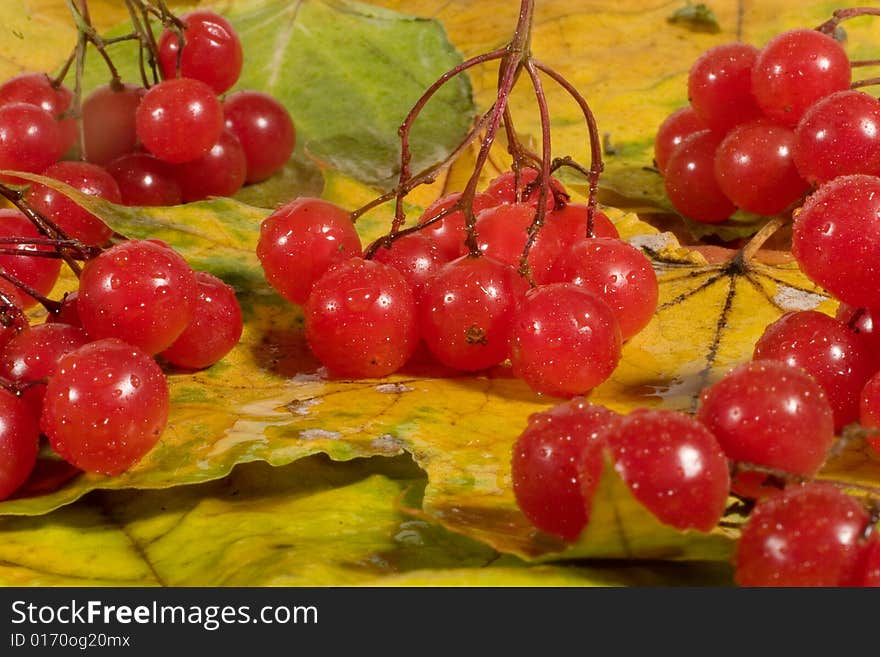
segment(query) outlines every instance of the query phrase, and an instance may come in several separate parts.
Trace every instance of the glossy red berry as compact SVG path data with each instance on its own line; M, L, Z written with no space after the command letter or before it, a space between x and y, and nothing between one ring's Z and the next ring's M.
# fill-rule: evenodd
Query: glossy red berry
M217 141L206 154L194 160L176 165L173 170L174 177L180 187L183 201L188 202L196 201L212 197L224 197L234 195L244 184L247 166L244 152L238 139L229 130L224 130Z
M16 382L30 384L22 393L22 397L34 413L35 417L39 417L45 388L45 380L55 372L56 366L61 357L87 343L90 339L81 328L55 322L36 325L18 333L0 351L0 376Z
M155 85L145 94L136 111L136 131L139 140L147 150L163 161L177 163L193 160L205 155L217 141L223 129L223 110L215 94L209 86L198 80L186 78L166 80Z
M664 174L669 159L674 151L683 140L692 134L707 129L706 125L690 105L675 111L667 117L659 127L655 138L654 153L655 163L660 173Z
M716 151L721 141L721 137L712 131L707 130L695 133L684 139L671 155L665 170L665 188L669 199L678 212L691 219L705 223L718 223L723 221L736 211L736 207L724 194L716 180L714 163Z
M12 494L25 482L33 470L36 463L39 446L39 431L37 419L23 401L5 389L0 388L0 447L0 500L8 498Z
M706 126L716 131L724 132L739 124L759 117L761 112L752 93L752 68L758 56L758 48L744 43L727 43L708 49L696 60L689 71L688 84L688 96L693 110Z
M401 273L416 297L418 299L426 283L448 260L442 254L437 244L428 237L420 233L412 233L392 241L390 247L382 245L374 252L373 259L393 267Z
M38 106L26 103L14 102L0 106L0 169L35 173L39 173L59 159L66 148L60 126L56 118ZM5 181L18 184L25 182L17 178Z
M86 264L81 275L77 308L83 327L92 338L118 338L152 355L167 349L180 335L189 323L198 291L194 273L184 259L173 250L148 240L128 240L107 250Z
M697 417L715 436L728 458L804 476L813 476L821 467L834 440L833 411L822 388L804 371L781 362L764 360L740 365L703 392Z
M816 311L800 311L787 313L767 327L756 343L753 356L757 361L766 359L781 361L792 367L800 367L812 376L825 392L833 410L835 429L839 431L845 425L856 420L858 416L859 395L863 387L874 371L872 358L868 347L863 337L850 331L845 325L833 318Z
M796 143L793 151L794 161L800 174L813 185L823 183L839 176L860 173L876 175L880 172L880 101L869 94L854 90L845 90L836 92L815 102L805 113L796 127Z
M653 318L658 303L659 289L656 275L650 262L638 249L618 239L597 237L592 239L580 239L566 248L557 259L549 275L549 281L573 283L595 294L607 304L617 320L623 340L628 340L642 330Z
M853 175L836 178L822 186L806 200L800 211L795 214L793 226L792 251L802 270L809 278L826 289L841 301L856 307L880 307L880 189L880 178L866 175Z
M732 129L719 145L715 155L714 166L715 177L719 187L726 197L742 210L761 215L773 215L782 212L802 197L809 187L795 166L794 156L796 140L795 133L789 128L762 119L739 125Z
M317 198L301 197L280 207L262 222L259 239L256 250L268 283L286 299L300 305L306 301L314 284L331 265L361 254L360 240L348 213L334 204Z
M419 301L419 324L422 336L429 350L438 361L452 368L465 371L478 371L498 364L508 358L513 319L516 308L528 289L528 284L512 266L485 256L479 257L463 256L444 265L426 285Z
M62 139L62 150L65 151L76 142L77 134L77 125L76 120L67 114L70 109L73 98L73 94L71 90L62 84L56 84L44 73L23 73L9 79L0 86L0 105L16 102L22 102L40 107L58 120Z
M436 243L441 252L448 261L459 257L466 236L465 227L465 218L463 209L450 212L420 231ZM448 210L461 198L461 192L453 192L438 199L427 208L418 220L418 224L423 224L438 216L444 211ZM473 198L472 207L475 216L485 209L492 207L497 204L497 200L488 194L476 193Z
M159 354L165 360L181 368L194 370L209 367L227 355L239 341L243 328L241 309L237 300L234 289L212 274L200 271L195 273L198 293L193 306L191 319L183 331L172 344Z
M412 292L401 274L390 265L357 257L332 266L314 285L304 308L306 338L314 354L334 375L353 378L384 377L398 370L413 355L419 339L415 301Z
M166 425L169 409L169 397L165 376L152 358L141 350L117 339L105 339L92 342L69 353L61 359L47 386L40 426L55 451L66 460L82 470L109 475L119 474L133 465L156 445Z
M100 245L106 243L112 235L112 229L99 218L73 201L62 193L50 187L36 183L30 186L25 197L31 207L53 221L68 237L77 239L89 245ZM122 196L118 185L112 175L101 167L87 162L75 161L61 161L49 167L41 174L67 184L83 194L100 198L116 204L122 203Z
M198 79L211 87L216 94L222 94L233 86L240 76L243 62L243 52L239 38L232 25L222 16L210 10L198 10L179 16L183 24L182 36L172 29L165 29L159 40L158 58L163 78L168 79L178 77L178 60L180 77Z
M606 436L616 470L636 498L662 522L681 530L694 529L707 532L714 528L722 516L726 505L730 483L727 459L716 439L704 425L689 415L673 411L638 409L621 420Z
M742 586L802 587L807 586L837 587L856 584L865 548L863 536L869 521L868 514L859 502L829 484L814 483L788 488L783 492L760 501L752 512L737 545L735 560L737 583Z
M846 89L850 86L851 72L849 60L842 46L831 37L812 29L797 29L781 33L769 41L759 53L752 70L752 90L763 113L773 120L788 126L795 126L808 108L816 101L836 91Z
M523 379L535 392L564 397L585 394L603 382L613 373L621 357L621 341L620 330L612 310L596 295L573 283L554 283L536 287L528 292L514 315L510 355L514 375Z
M535 218L535 207L526 203L503 203L481 211L477 218L476 228L478 248L481 253L518 269L529 235L529 230ZM545 280L550 268L562 248L560 241L552 226L544 225L533 242L528 254L527 262L536 280ZM464 255L469 251L463 243L459 255Z
M577 399L529 416L527 427L517 439L512 449L511 472L516 503L533 525L546 532L557 535L570 542L576 540L588 523L591 511L593 494L599 483L604 465L604 434L620 418L617 414L601 406L590 405L582 399Z
M25 254L41 251L46 252L55 251L51 246L22 243L15 245L9 244L7 248L14 250L16 254L0 255L0 267L21 282L30 286L43 296L48 295L58 278L61 267L60 259L41 256L30 256ZM0 208L0 237L20 238L38 240L46 238L19 210ZM36 300L22 292L21 298L26 309L36 304Z
M172 166L147 153L132 153L121 156L107 164L107 170L113 177L119 187L123 204L129 206L167 206L180 204L182 200L182 191L174 175Z
M245 90L228 94L223 103L223 110L226 128L238 138L243 148L247 164L246 182L255 183L264 180L283 167L293 153L296 142L296 132L294 122L286 108L270 95L258 91Z

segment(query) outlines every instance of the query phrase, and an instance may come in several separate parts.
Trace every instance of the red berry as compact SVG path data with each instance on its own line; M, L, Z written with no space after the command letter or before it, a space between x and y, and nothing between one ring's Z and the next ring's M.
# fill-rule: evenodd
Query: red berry
M19 252L23 255L0 255L0 267L20 281L30 286L44 296L49 294L58 278L61 266L61 259L39 256L29 256L24 254L40 251L49 252L55 250L50 246L39 246L24 243L15 245L10 244L5 247ZM0 212L0 237L6 237L32 239L45 239L44 235L18 210L2 208ZM21 298L26 309L36 304L36 300L22 292Z
M728 458L806 476L813 476L822 465L834 440L833 411L822 388L804 371L781 362L764 360L748 363L736 368L703 392L697 417L715 436Z
M39 430L36 418L24 402L5 389L0 388L0 460L0 500L7 498L19 488L28 478L36 463L39 446Z
M864 175L852 175L834 179L822 186L808 198L799 212L794 215L792 251L802 270L810 279L825 288L841 301L856 307L880 307L880 207L880 178Z
M285 298L294 303L302 305L307 299L314 284L331 265L361 254L360 240L348 213L332 203L316 198L301 197L280 207L262 222L259 240L256 251L269 284Z
M527 203L535 206L541 189L537 181L540 173L536 168L526 167L520 170L519 179L514 171L510 170L502 173L491 181L484 192L495 199L496 203ZM546 203L548 210L553 208L556 204L556 196L567 201L569 196L563 184L551 175L549 193Z
M560 208L556 208L547 215L545 227L553 231L563 246L575 243L587 237L588 211L588 205L576 203L569 203ZM593 219L593 229L591 237L619 238L619 234L615 226L603 211L594 208Z
M107 84L91 92L83 101L82 114L85 159L90 162L103 165L134 151L137 142L136 125L136 115L137 109L146 90L132 85L123 85L117 89Z
M106 339L90 343L65 355L60 361L47 386L40 426L55 451L66 460L80 469L110 475L118 474L132 466L153 448L163 432L169 412L168 390L164 374L152 358L140 350L118 339Z
M659 127L655 138L654 153L655 163L661 174L665 174L666 165L673 152L683 140L692 134L708 128L691 106L686 106L675 111L667 117Z
M508 357L513 318L517 305L525 295L528 285L513 267L488 257L463 256L444 265L426 285L419 301L419 324L422 336L428 348L437 360L452 368L465 371L477 371L499 364Z
M330 371L339 376L355 378L383 377L397 371L414 353L419 337L415 311L415 300L409 287L401 274L395 269L385 264L356 257L333 266L316 282L304 307L306 337L313 352Z
M756 361L765 359L781 361L792 367L802 368L824 389L833 410L836 431L858 418L859 395L864 385L873 372L873 362L867 345L861 335L855 334L839 321L816 311L789 312L768 326L756 343L753 356Z
M119 338L151 355L167 349L180 335L189 323L198 291L194 274L184 259L173 250L147 240L129 240L107 250L86 264L81 275L77 307L83 327L92 338Z
M23 295L17 287L4 278L0 277L0 350L16 335L29 327L29 321L23 310Z
M62 152L67 150L76 142L77 134L77 125L75 119L64 115L70 108L73 98L73 92L62 84L56 84L44 73L24 73L10 78L0 86L0 105L16 102L23 102L40 107L58 120L62 139Z
M283 167L293 153L296 141L296 133L294 123L286 108L268 94L247 90L228 94L223 103L223 110L226 128L238 137L243 149L247 163L246 183L254 183L264 180Z
M880 428L880 372L877 372L868 380L861 392L859 403L859 421L864 427L871 428ZM880 452L880 432L879 434L868 437L868 443L878 452Z
M466 237L464 211L456 210L445 215L420 232L435 242L445 258L449 260L457 258L461 253L462 245ZM423 224L447 210L461 197L461 192L453 192L438 199L425 210L419 219L418 223ZM473 199L472 208L475 216L485 209L492 207L497 204L496 200L487 194L476 193Z
M40 173L60 158L66 148L58 121L50 114L36 105L18 102L0 105L0 169L13 170L34 173ZM6 181L16 184L23 181L6 177Z
M421 233L412 233L393 241L390 248L384 245L380 246L374 253L373 259L393 267L401 273L418 300L426 282L448 261L441 253L436 243Z
M550 271L549 280L556 282L571 282L593 293L606 302L616 318L623 340L628 340L642 330L652 319L658 303L659 289L657 278L650 261L636 248L618 239L597 237L592 239L581 239L562 252Z
M147 153L131 153L122 156L107 164L107 169L119 186L123 204L129 206L165 206L176 205L182 202L182 192L173 172L172 166Z
M528 425L513 446L511 466L514 492L518 506L532 523L543 531L560 536L567 541L575 541L589 521L593 494L599 483L604 464L604 433L620 418L617 414L601 406L590 405L580 398L532 415L528 418Z
M781 33L769 41L759 53L752 70L752 90L762 111L773 120L788 126L795 126L809 106L821 98L850 86L851 72L849 60L842 46L832 38L815 30L797 29Z
M178 57L180 65L180 77L199 79L211 87L216 94L221 94L233 86L240 76L243 62L243 53L239 38L229 21L215 12L206 9L183 14L179 19L184 23L182 48L179 34L167 28L160 36L158 58L163 78L168 79L178 77Z
M22 398L26 401L36 417L40 414L45 387L44 381L54 373L57 363L63 355L87 343L90 339L81 328L55 322L36 325L20 332L10 339L0 353L0 375L12 381L31 384L22 392Z
M196 159L206 154L218 140L223 129L223 112L220 103L211 88L199 80L183 78L166 80L155 85L145 94L136 111L136 132L140 141L153 155L166 162L179 163Z
M681 530L694 529L707 532L714 528L722 517L726 504L730 482L727 461L716 439L703 424L688 415L672 411L639 409L622 419L606 436L611 452L615 468L636 498L662 522Z
M665 170L665 186L667 194L674 207L683 215L693 220L705 223L716 223L724 221L736 211L736 206L726 197L716 181L714 165L716 151L721 139L716 133L707 130L695 133L684 139L671 155Z
M170 347L161 352L160 356L169 362L181 368L196 370L211 366L225 356L239 341L243 328L241 311L233 288L211 274L199 271L195 273L198 292L192 311L192 316L186 327Z
M556 283L536 287L528 292L514 315L510 356L514 374L524 380L534 390L541 393L565 397L586 393L603 382L612 374L620 359L621 353L620 330L612 310L596 295L572 283Z
M52 220L63 231L70 237L91 245L100 245L106 243L112 235L112 229L94 214L84 209L62 193L42 184L34 183L29 188L24 199L36 210ZM118 185L110 173L98 166L87 162L62 161L48 167L42 175L67 184L84 194L97 197L117 204L122 202L122 196Z
M880 171L880 101L865 93L853 90L846 90L834 93L817 101L805 113L796 128L796 143L793 151L794 161L800 174L812 184L823 183L839 176L860 173L877 175Z
M183 201L188 202L201 200L212 196L221 197L234 195L244 184L247 166L244 152L238 139L229 130L224 130L217 142L205 155L194 160L176 165L172 172L181 189Z
M758 56L758 48L742 43L729 43L713 47L706 51L695 61L690 70L688 80L688 96L694 111L706 126L716 131L725 132L738 124L758 118L762 114L751 91L752 68Z
M837 587L856 583L864 549L862 537L869 522L869 515L858 502L829 484L814 483L801 486L794 486L759 502L753 510L738 542L735 558L737 584L744 586L766 586L781 587L814 586Z
M480 212L476 225L478 248L481 253L494 259L518 268L528 239L529 229L535 218L535 207L524 203L499 204ZM553 262L559 254L562 245L552 227L546 225L539 231L530 249L527 261L536 280L544 280ZM462 243L460 255L468 254L467 247Z
M739 125L731 130L720 144L715 154L714 167L716 182L727 198L743 210L762 215L773 215L782 212L800 198L808 190L808 184L799 174L793 159L796 138L792 129L763 120L759 120Z

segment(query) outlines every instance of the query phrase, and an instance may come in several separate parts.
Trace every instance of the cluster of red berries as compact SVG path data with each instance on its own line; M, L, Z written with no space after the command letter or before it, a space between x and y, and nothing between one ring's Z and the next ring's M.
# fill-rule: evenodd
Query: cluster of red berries
M162 366L194 371L215 364L237 344L242 331L242 315L233 289L208 272L195 272L172 247L158 240L125 240L98 218L48 186L33 184L20 193L4 184L3 195L19 207L0 210L0 449L0 500L20 488L35 466L41 433L58 455L81 470L114 476L140 460L160 440L169 412L168 388ZM240 42L228 22L213 12L198 11L182 17L183 48L177 30L167 29L159 41L158 59L165 79L147 90L116 84L97 90L83 102L81 123L68 115L73 94L44 75L21 75L0 86L0 168L43 174L110 201L137 204L171 203L234 193L243 182L262 180L284 164L294 147L294 127L284 107L266 95L249 92L232 93L221 103L217 98L238 79L242 62ZM70 263L79 280L77 289L58 301L48 298L59 277L62 261ZM46 322L32 324L24 312L39 302L49 311ZM84 161L57 161L67 151L83 156Z
M86 262L79 280L79 287L60 302L45 303L52 311L45 322L30 325L22 310L36 301L4 278L0 279L0 411L0 500L10 495L25 482L35 465L41 432L58 455L81 470L111 475L121 473L142 458L159 441L169 413L169 397L165 376L154 356L175 367L190 370L206 368L227 354L239 342L243 318L233 289L208 272L195 272L170 246L157 240L127 240L108 248ZM57 276L59 260L27 255L2 255L2 274L18 279L49 264ZM5 217L30 225L24 216L5 211Z
M295 146L295 128L289 113L277 100L264 93L243 89L220 98L240 77L243 60L241 43L229 21L214 12L202 10L181 16L182 29L166 28L158 42L158 63L164 79L148 89L116 80L91 92L82 102L80 123L71 115L73 94L66 86L42 73L21 74L0 85L0 168L41 174L62 181L87 194L99 196L111 202L137 206L169 205L234 194L243 184L263 181L287 162ZM108 227L52 189L34 185L27 195L30 205L58 223L66 234L87 244L104 244L112 233ZM58 161L69 152L82 160Z
M459 371L474 372L511 360L513 372L538 392L566 397L586 393L611 375L619 360L622 342L636 334L651 320L657 303L657 280L649 260L637 249L621 240L613 224L601 211L571 202L562 184L552 177L549 194L541 195L537 169L505 172L467 202L459 192L443 197L426 210L413 228L381 238L364 251L349 213L323 200L300 198L278 209L263 222L257 252L269 283L286 299L304 306L306 335L313 353L334 375L348 377L382 377L397 371L412 357L421 339L438 363ZM470 202L475 213L474 248L470 248L463 204ZM534 224L540 197L547 203L543 226Z
M698 222L713 223L724 221L738 209L761 215L781 214L795 205L812 186L820 185L842 175L880 173L880 100L850 87L852 66L841 44L818 30L798 29L778 34L761 49L742 43L723 44L707 51L694 62L687 79L690 105L671 114L659 128L655 143L655 163L664 176L667 195L678 212Z
M512 473L515 497L521 510L537 528L574 542L589 523L593 497L609 462L637 500L661 522L681 530L712 531L724 515L729 492L757 501L742 532L734 557L736 582L745 586L880 586L880 535L866 506L829 482L803 482L822 466L834 439L832 411L821 387L804 371L776 361L758 360L738 367L703 393L697 417L675 411L638 409L625 417L578 399L533 415L512 449Z

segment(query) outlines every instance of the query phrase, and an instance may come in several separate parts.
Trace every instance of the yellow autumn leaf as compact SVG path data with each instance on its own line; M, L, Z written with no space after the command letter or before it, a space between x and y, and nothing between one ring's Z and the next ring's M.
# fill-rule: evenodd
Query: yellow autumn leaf
M493 549L397 511L397 499L415 493L424 482L423 475L409 458L372 458L341 464L313 456L284 467L253 464L239 467L226 480L165 491L101 493L43 517L0 518L0 586L157 586L440 585L535 585L572 586L667 585L691 581L729 583L729 570L715 565L671 566L653 569L642 566L565 568L546 566L532 567L514 558L501 558Z
M684 535L659 528L628 502L618 482L609 481L606 499L624 509L623 522L607 519L613 508L603 504L583 541L569 548L533 530L516 508L510 487L509 450L529 414L558 401L535 395L503 366L479 376L443 377L422 361L381 382L328 380L306 350L298 310L277 298L262 282L253 256L256 228L265 211L226 200L168 209L130 210L78 198L126 234L167 238L197 265L213 270L237 286L248 320L242 343L221 365L196 375L172 374L173 418L162 445L141 464L118 479L81 476L53 491L0 504L0 514L42 514L98 488L178 488L139 495L148 500L196 498L210 508L218 491L250 472L247 466L193 494L178 485L225 477L237 463L261 460L280 467L321 451L338 460L409 452L428 477L423 499L403 504L412 517L475 539L502 553L538 560L598 556L722 559L734 534ZM707 262L699 253L682 249L671 235L659 233L632 214L608 210L623 234L650 253L661 275L661 306L654 323L626 346L624 360L612 379L593 393L592 400L623 412L644 405L691 409L697 391L729 367L748 358L759 331L787 308L811 307L830 312L829 301L791 265L750 264L748 268ZM538 56L576 81L595 105L600 125L619 154L608 158L607 191L624 179L618 198L639 205L653 201L651 182L641 173L657 121L682 98L679 86L691 61L706 47L729 37L733 5L715 7L723 30L717 35L694 33L664 23L677 2L613 11L598 3L540 2L534 49ZM382 2L410 13L438 14L461 49L468 55L502 43L513 24L514 3L453 1L449 4ZM35 542L76 541L70 532L49 533L62 514L84 514L84 525L96 520L94 501L125 494L102 493L42 519L9 519L3 534L23 526ZM552 95L555 153L583 154L585 138L574 111ZM854 448L826 468L836 477L869 482L880 480L877 457ZM351 208L371 198L373 190L327 170L324 196ZM772 1L760 28L767 36L815 12L820 20L828 11ZM400 583L463 581L469 565L440 573L427 570L390 576ZM393 532L388 507L379 504L362 507L357 521L365 532L372 524ZM382 474L353 494L383 499L401 492L394 480ZM535 111L521 94L514 97L520 133L536 136ZM366 216L360 226L366 241L381 232L391 218L387 207ZM121 560L122 581L152 583L141 562ZM479 104L486 107L495 81L491 70L473 76ZM263 564L248 573L252 581L269 581L279 571L300 572L287 560L277 572ZM527 576L552 582L572 571L534 569ZM432 200L437 189L421 191L411 199L415 211ZM746 34L759 33L758 19L748 11L741 27ZM327 581L349 581L331 564L325 564ZM514 574L501 570L481 580L499 583ZM326 503L315 490L302 498L304 505ZM107 545L120 541L118 527L107 536ZM167 582L188 576L170 569ZM331 476L336 493L347 486ZM326 545L316 539L311 545L317 553ZM256 543L255 553L269 551L268 545ZM146 523L143 538L154 536ZM309 537L307 526L294 529ZM293 503L280 494L278 504Z

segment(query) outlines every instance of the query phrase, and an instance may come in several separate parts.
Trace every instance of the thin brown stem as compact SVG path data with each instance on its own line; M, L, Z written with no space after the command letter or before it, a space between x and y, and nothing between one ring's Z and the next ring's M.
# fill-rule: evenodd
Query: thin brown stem
M880 77L872 77L874 78L869 78L852 82L850 86L852 89L863 88L861 87L874 86L880 84Z
M425 106L439 89L450 80L476 65L502 58L505 54L505 48L500 48L493 51L470 58L446 72L423 93L408 113L398 131L401 141L401 155L399 180L394 197L396 198L394 219L392 225L391 234L396 233L405 221L405 214L403 208L403 200L410 189L408 185L412 177L411 172L411 163L412 155L410 147L410 137L413 124ZM466 139L467 144L473 138L470 134Z
M77 277L81 274L81 268L73 255L85 260L94 255L94 249L80 242L73 240L52 220L35 211L28 203L24 201L22 193L5 185L0 184L0 194L16 206L34 225L40 232L51 240L75 243L75 247L58 247L62 258L65 263Z
M780 216L774 216L756 233L743 248L740 255L744 263L749 263L769 238L788 222L788 218Z
M485 134L477 155L473 173L469 179L462 194L465 200L463 211L465 219L466 238L465 243L471 256L476 257L480 254L475 226L476 218L473 209L473 199L482 170L488 158L491 147L495 140L500 123L508 103L511 92L524 59L528 54L533 20L534 0L522 0L518 21L512 40L501 63L496 101L492 107Z
M488 117L488 112L479 118L466 136L452 152L442 161L428 167L410 178L403 187L396 187L377 197L350 213L351 221L356 222L360 216L372 209L395 198L403 190L404 196L420 185L433 183L437 173L459 157L464 151L476 138L484 128Z
M554 70L535 60L537 69L548 75L568 93L580 107L588 128L588 144L590 155L590 168L587 174L589 186L587 208L587 237L592 237L594 232L595 216L597 201L599 179L604 168L601 149L601 142L595 117L586 100L575 87L562 76Z
M876 16L880 16L880 8L876 7L854 7L852 8L839 9L833 12L832 17L817 27L816 30L825 34L833 35L840 23L853 18L869 15Z
M550 167L552 155L549 111L541 80L537 70L531 60L526 59L524 66L533 87L540 118L542 151L539 172L540 185L538 189L537 208L534 218L528 229L528 236L519 262L519 273L524 276L533 288L535 283L528 261L528 255L544 223L547 201L551 194L550 175Z
M18 278L0 267L0 277L6 280L17 288L35 299L49 312L57 313L60 308L60 303L45 296L30 285L22 281Z

